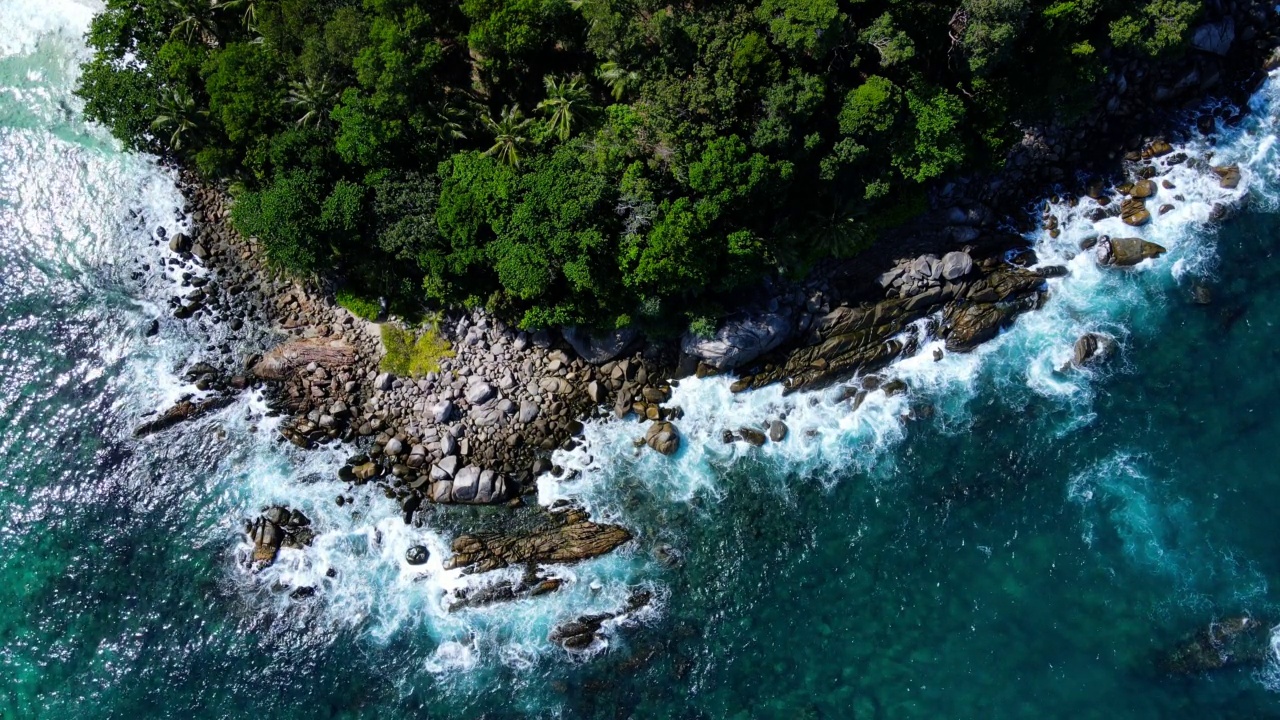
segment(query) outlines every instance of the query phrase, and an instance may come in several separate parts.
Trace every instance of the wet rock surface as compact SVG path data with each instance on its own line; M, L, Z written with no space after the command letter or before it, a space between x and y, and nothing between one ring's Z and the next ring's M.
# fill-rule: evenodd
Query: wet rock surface
M943 280L942 260L928 257L902 263L880 280L890 295L885 300L835 308L816 323L809 343L744 376L738 390L760 387L782 381L787 392L822 386L852 373L874 371L901 357L913 354L918 350L899 336L909 325L941 310L942 321L937 333L946 340L947 350L962 353L995 336L1019 314L1035 308L1043 301L1047 278L1062 275L1062 268L1025 269L992 257L970 266L969 271L953 280Z
M253 546L248 563L256 570L272 565L281 547L300 549L311 544L317 534L310 526L310 519L298 510L292 510L287 506L273 506L264 509L258 517L245 522L245 532Z
M531 564L570 563L598 556L609 552L632 539L631 533L621 526L590 522L585 512L571 511L558 517L553 517L533 528L508 532L493 532L459 536L452 543L453 556L446 562L446 568L461 568L470 573L483 572L506 567Z
M1236 666L1258 665L1264 662L1270 654L1271 623L1244 614L1211 622L1171 649L1160 654L1156 663L1161 671L1177 675L1194 675Z
M558 625L552 630L549 639L567 650L583 650L588 648L600 639L602 628L605 622L617 619L635 612L648 605L653 600L651 592L641 590L632 594L624 607L615 612L595 614L581 616L575 620Z

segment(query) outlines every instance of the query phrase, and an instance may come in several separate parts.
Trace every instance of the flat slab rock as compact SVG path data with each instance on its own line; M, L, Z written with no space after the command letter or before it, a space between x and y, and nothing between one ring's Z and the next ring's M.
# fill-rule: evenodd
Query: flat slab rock
M357 360L356 349L345 342L316 339L302 339L284 343L273 348L266 353L250 368L250 372L257 377L268 380L281 380L286 379L313 362L320 366L330 370L348 367Z
M595 523L585 519L585 513L576 512L570 517L526 531L485 533L458 536L452 543L453 556L446 562L446 569L464 568L466 572L481 572L533 563L569 563L602 555L613 550L632 539L631 533L621 526Z

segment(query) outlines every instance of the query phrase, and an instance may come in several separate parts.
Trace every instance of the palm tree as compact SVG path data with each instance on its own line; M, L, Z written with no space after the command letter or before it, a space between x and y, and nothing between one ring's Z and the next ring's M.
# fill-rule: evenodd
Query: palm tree
M590 98L587 89L582 83L579 76L558 81L549 75L544 78L547 97L537 107L550 115L550 129L563 141L570 137L574 120L578 116L590 111Z
M241 8L244 10L241 21L246 31L253 32L256 30L256 0L222 0L221 2L214 0L214 5L216 9L225 10L237 10Z
M302 82L295 81L290 83L290 89L285 103L305 112L295 122L299 125L304 127L312 121L318 128L327 118L327 110L336 98L336 93L327 88L328 76L322 78L318 83L308 75Z
M193 9L181 0L169 0L169 4L176 16L180 18L171 31L170 38L183 35L186 42L190 43L194 37L199 36L202 43L215 48L218 44L215 21L200 5Z
M533 119L524 118L518 107L508 106L503 109L501 117L496 121L491 117L486 117L483 122L495 138L494 144L485 153L513 166L519 166L519 148L528 141L527 129Z
M198 110L194 100L186 91L174 90L171 95L162 101L159 113L149 126L154 130L170 132L168 145L174 152L182 149L184 138L194 134L200 125L200 118L208 113Z
M639 73L624 68L616 62L609 61L604 63L597 69L596 74L598 78L609 85L615 100L621 100L627 88L639 81Z
M466 110L446 101L432 107L435 118L434 130L438 139L442 145L449 146L458 140L466 139L465 127L464 123L468 116Z

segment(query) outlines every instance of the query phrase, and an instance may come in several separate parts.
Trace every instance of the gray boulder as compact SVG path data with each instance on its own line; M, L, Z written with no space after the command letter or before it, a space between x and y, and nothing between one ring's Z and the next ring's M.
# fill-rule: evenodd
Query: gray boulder
M582 359L591 364L598 365L608 362L618 357L634 346L640 338L640 332L632 327L612 331L593 333L583 328L572 326L562 327L562 333L565 339Z
M465 394L466 399L473 404L481 404L487 401L493 397L495 393L494 388L486 382L477 382L467 387Z
M526 424L532 422L538 417L540 410L538 405L528 400L522 399L519 404L518 419L521 424Z
M1225 57L1229 52L1235 38L1234 20L1229 16L1218 21L1201 25L1193 31L1191 39L1192 46L1199 50Z
M941 259L941 277L946 280L951 281L959 279L969 274L973 269L973 260L967 252L954 251L945 254Z
M431 407L430 412L431 416L436 423L440 423L447 422L453 414L455 408L453 403L447 399L436 403Z
M433 466L429 475L433 481L439 481L453 478L457 471L460 460L458 456L452 454L447 456Z
M682 338L681 349L686 354L699 359L718 370L727 370L741 366L778 347L791 338L797 328L794 317L789 308L778 311L746 313L731 317L722 322L714 335L709 338L702 338L687 332Z
M452 498L456 502L469 503L476 499L481 472L479 467L468 465L457 472L453 480Z

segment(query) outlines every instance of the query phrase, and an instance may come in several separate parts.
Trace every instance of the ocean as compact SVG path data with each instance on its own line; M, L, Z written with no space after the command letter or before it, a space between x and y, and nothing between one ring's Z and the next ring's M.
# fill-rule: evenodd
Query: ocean
M443 568L450 540L505 510L457 507L430 514L423 528L404 525L398 507L370 488L348 489L335 478L350 448L302 451L280 441L262 396L251 392L217 414L138 441L131 434L139 420L191 390L182 371L224 343L243 354L269 343L269 328L202 328L171 318L165 306L181 278L155 228L188 229L174 175L152 158L122 152L103 129L85 124L73 90L94 5L67 0L0 0L0 339L0 717L9 718L1013 718L1251 718L1280 715L1280 635L1259 662L1186 677L1165 673L1158 659L1212 621L1246 614L1269 627L1280 623L1278 512L1280 361L1280 259L1279 78L1266 81L1243 122L1207 138L1189 131L1152 204L1175 206L1138 231L1084 217L1091 202L1051 204L1063 231L1028 235L1041 264L1067 266L1045 306L975 352L934 359L927 325L915 326L923 351L885 372L907 383L906 394L871 393L856 411L833 390L782 396L779 387L733 396L726 378L682 380L671 403L683 407L683 449L672 459L633 447L644 426L611 420L588 422L582 447L555 455L563 474L539 479L537 502L573 501L635 532L636 540L611 555L547 571L567 582L559 593L449 613L450 594L476 580ZM302 509L319 534L312 548L289 550L261 574L247 569L243 522L275 502ZM649 607L606 624L606 638L584 653L569 653L547 640L557 622L618 608L636 588L653 593ZM1169 252L1130 270L1098 267L1079 242L1095 234L1142 235ZM789 426L788 439L759 448L721 442L721 430L778 418ZM1086 369L1061 369L1086 331L1116 339L1113 356ZM1208 165L1240 164L1239 188L1222 189ZM417 543L432 551L426 566L408 566L403 553Z

